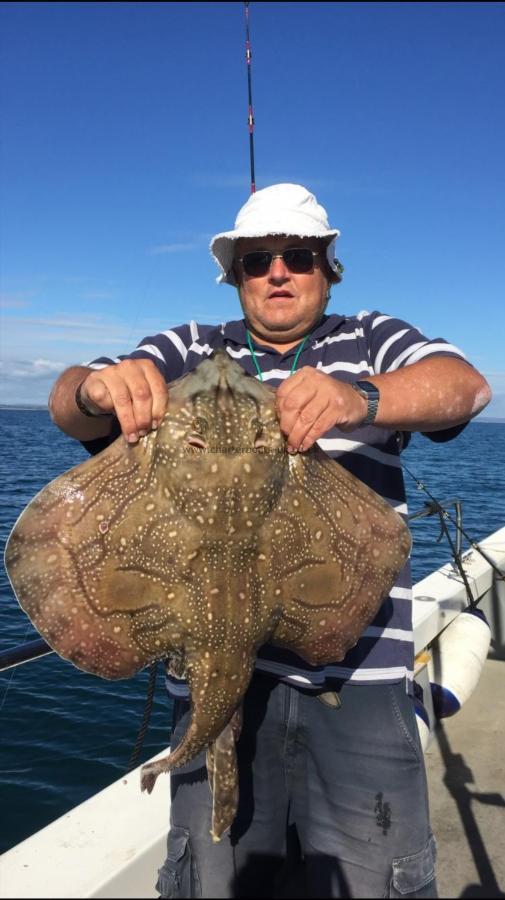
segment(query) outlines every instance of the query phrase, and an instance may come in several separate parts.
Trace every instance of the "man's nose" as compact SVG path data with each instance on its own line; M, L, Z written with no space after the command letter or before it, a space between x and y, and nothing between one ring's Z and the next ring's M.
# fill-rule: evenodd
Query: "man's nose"
M289 276L289 271L283 258L281 255L276 255L272 260L270 271L270 278L277 280L281 279L282 280Z

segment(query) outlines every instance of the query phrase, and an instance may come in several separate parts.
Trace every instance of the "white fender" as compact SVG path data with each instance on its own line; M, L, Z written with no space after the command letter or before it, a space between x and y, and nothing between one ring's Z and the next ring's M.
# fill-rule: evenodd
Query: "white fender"
M478 609L467 608L454 619L438 637L431 647L431 660L427 663L435 716L440 719L454 715L472 694L479 680L491 641L491 631L483 613Z

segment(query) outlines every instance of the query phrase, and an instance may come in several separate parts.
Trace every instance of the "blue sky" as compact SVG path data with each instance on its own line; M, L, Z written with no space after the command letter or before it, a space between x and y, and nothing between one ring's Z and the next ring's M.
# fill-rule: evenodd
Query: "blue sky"
M1 152L1 369L3 402L43 403L56 376L64 367L107 353L129 352L143 336L189 320L216 322L240 316L235 289L218 285L208 246L212 234L232 227L236 212L249 194L249 151L243 3L10 2L0 6L3 142ZM345 266L344 282L334 290L330 310L347 313L376 309L407 319L433 337L442 336L459 345L490 381L496 396L486 415L505 416L504 165L504 72L505 4L480 2L250 3L257 187L286 180L307 185L327 209L331 224L343 232L336 248Z

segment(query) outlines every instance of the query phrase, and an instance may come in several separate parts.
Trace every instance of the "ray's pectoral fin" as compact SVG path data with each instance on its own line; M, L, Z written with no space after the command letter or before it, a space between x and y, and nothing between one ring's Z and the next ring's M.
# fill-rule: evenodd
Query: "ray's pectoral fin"
M161 509L153 479L151 464L154 457L155 437L148 436L142 446L128 447L122 436L105 450L51 482L30 503L18 519L6 546L6 568L20 605L40 633L57 653L83 670L110 679L129 678L172 647L171 635L176 619L175 609L182 601L183 589L178 585L173 553L164 536L168 530L164 519L160 525ZM171 528L179 527L176 515L171 517Z
M262 536L271 546L269 579L279 597L280 618L272 638L273 642L290 648L314 665L342 660L349 649L355 645L366 627L373 619L408 557L411 543L407 526L386 501L316 447L308 453L291 457L288 484L277 510L262 530Z
M227 726L223 730L216 740L209 746L206 758L208 777L213 799L211 833L213 842L219 842L222 836L230 827L236 815L239 800L238 769L236 746L240 734L242 723L242 706L236 710Z

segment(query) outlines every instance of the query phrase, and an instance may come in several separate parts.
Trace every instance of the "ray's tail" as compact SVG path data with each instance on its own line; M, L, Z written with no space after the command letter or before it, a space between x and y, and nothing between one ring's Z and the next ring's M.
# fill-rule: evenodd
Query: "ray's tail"
M187 730L178 746L167 756L143 766L141 772L141 789L150 793L159 774L184 766L216 740L229 723L241 701L251 679L255 654L251 655L243 651L240 668L230 666L230 657L207 652L196 659L188 658L187 677L191 694L191 718Z

